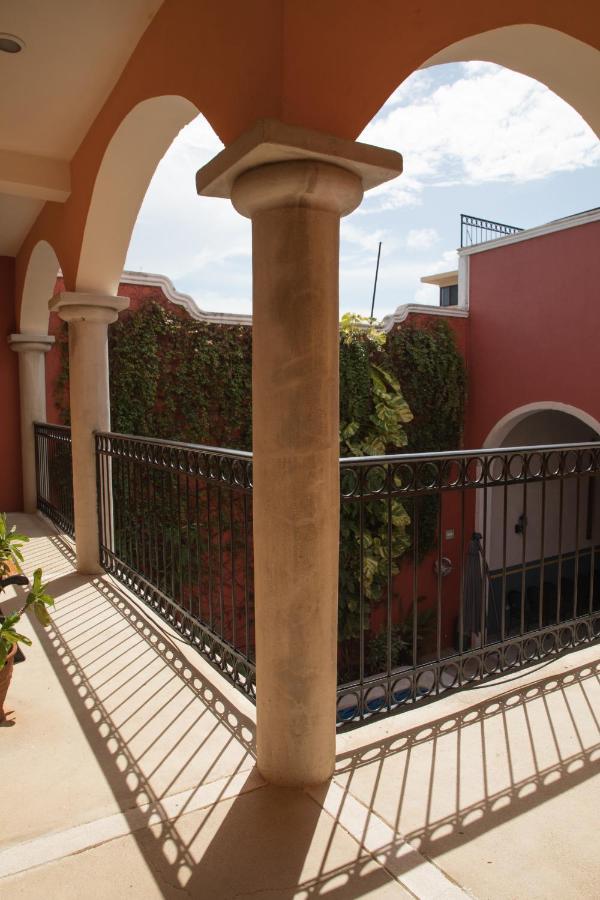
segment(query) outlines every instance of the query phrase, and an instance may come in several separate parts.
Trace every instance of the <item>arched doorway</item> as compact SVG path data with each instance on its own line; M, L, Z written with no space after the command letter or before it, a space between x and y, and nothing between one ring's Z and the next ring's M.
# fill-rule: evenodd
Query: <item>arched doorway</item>
M487 479L488 486L477 496L476 527L482 538L487 597L487 641L542 629L585 616L600 607L600 482L596 473L600 426L591 415L565 404L539 402L517 410L504 417L490 433L485 446L492 449Z

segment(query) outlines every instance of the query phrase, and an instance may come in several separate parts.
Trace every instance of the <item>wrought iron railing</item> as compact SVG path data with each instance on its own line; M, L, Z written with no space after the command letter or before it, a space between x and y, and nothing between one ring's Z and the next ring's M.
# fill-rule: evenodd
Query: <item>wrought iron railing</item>
M189 641L241 689L252 697L255 692L252 520L252 461L249 453L108 433L96 435L101 563L105 569L120 580Z
M461 248L483 243L501 238L510 235L520 233L524 229L517 227L504 224L472 216L461 214Z
M374 715L435 698L447 692L579 646L600 637L600 510L597 497L600 486L600 443L571 445L341 460L341 537L338 726L364 721Z
M71 431L69 427L35 422L34 427L36 471L37 501L38 509L54 522L66 533L74 537L73 491L72 486L72 458Z
M360 723L382 713L398 710L578 647L600 637L600 443L341 459L341 504L338 669L338 727ZM97 434L96 439L101 564L175 628L251 698L255 693L255 677L251 454L116 434ZM66 427L35 425L39 508L72 535L73 531L70 431Z

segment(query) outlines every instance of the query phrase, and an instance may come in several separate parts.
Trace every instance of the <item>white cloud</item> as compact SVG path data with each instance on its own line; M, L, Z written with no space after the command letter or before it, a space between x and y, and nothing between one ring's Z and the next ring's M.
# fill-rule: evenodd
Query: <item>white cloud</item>
M492 64L476 62L463 64L462 77L451 83L442 84L428 94L424 89L423 74L419 72L407 80L393 96L391 109L387 104L362 133L360 140L400 150L404 157L404 173L399 179L372 192L371 209L395 208L417 200L424 185L470 185L503 181L515 183L541 179L553 174L600 163L600 146L593 132L577 112L535 80ZM411 102L411 85L414 81L416 89Z
M367 229L360 226L352 219L342 219L341 224L341 239L344 243L349 244L358 249L370 253L377 252L379 242L387 238L389 234L386 229Z
M439 241L439 234L435 228L419 228L410 230L406 238L406 245L409 249L418 250L423 250L428 249Z
M404 302L437 302L436 288L419 284L422 275L456 268L456 252L437 253L438 247L453 244L455 237L437 214L441 194L423 191L430 186L522 184L558 173L600 164L600 145L591 131L574 110L535 81L484 62L416 72L399 87L360 138L366 141L395 148L404 154L404 175L368 193L361 207L341 224L341 306L369 314L378 243L383 243L375 314L382 315ZM249 221L238 214L227 200L197 197L195 186L195 171L222 149L222 143L201 115L181 131L158 167L140 211L126 262L128 268L167 274L179 289L190 293L203 309L248 312L251 304L251 229ZM405 208L424 204L417 223L409 221L412 213Z
M213 295L216 287L211 281L227 279L220 296L224 298L231 293L232 277L241 276L245 286L240 294L247 299L250 295L251 223L235 211L228 200L200 197L196 193L195 172L224 146L205 119L201 115L181 131L159 164L143 202L133 234L126 261L126 267L138 270L164 273L174 280L178 288L191 291L202 307L206 308L204 297Z

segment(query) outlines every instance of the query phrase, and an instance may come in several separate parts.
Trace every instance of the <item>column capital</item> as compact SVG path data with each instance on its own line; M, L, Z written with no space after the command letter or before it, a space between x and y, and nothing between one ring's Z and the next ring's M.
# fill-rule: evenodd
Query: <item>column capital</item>
M35 351L45 353L49 351L55 342L55 337L47 334L39 334L15 333L8 336L8 343L12 350L18 353L28 351Z
M260 211L285 208L300 208L321 210L335 213L340 217L348 214L358 207L363 198L363 189L359 177L354 173L338 166L316 160L291 160L278 163L266 164L246 171L237 178L232 187L231 201L235 209L242 215L252 219Z
M129 306L129 298L117 296L100 294L77 292L62 292L51 299L48 304L49 310L58 313L61 319L68 322L76 321L109 324L116 321L119 313Z
M262 119L224 149L197 172L196 179L197 190L200 195L227 198L231 198L236 181L251 169L266 168L263 187L268 179L266 174L271 173L279 179L283 179L281 167L272 165L294 162L322 164L344 170L354 175L364 191L394 178L402 173L402 156L395 151L345 139L301 127L289 125L274 119ZM304 198L310 195L310 175L303 193ZM297 179L300 169L296 168L293 177Z

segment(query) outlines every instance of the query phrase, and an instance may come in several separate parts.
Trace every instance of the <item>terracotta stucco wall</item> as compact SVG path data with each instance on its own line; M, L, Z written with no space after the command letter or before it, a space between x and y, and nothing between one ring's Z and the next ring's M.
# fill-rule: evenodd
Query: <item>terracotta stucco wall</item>
M465 446L480 447L496 422L513 410L529 403L558 402L576 407L600 420L600 221L587 224L472 255L470 259L469 378L469 400Z
M15 322L14 286L15 260L10 257L0 257L0 384L1 388L0 453L0 512L21 510L22 503L20 449L20 432L18 365L18 357L9 347L7 343L8 336L16 331Z

